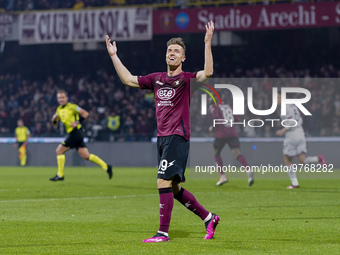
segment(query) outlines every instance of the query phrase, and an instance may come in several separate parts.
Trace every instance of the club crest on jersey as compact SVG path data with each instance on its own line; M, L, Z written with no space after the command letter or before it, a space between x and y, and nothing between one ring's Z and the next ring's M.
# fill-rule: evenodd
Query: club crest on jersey
M181 82L180 80L176 80L174 83L174 86L178 86L182 83Z

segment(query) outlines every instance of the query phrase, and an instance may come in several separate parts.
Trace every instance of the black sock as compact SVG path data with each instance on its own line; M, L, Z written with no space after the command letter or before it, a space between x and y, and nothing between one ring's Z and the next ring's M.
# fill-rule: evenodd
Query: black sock
M152 237L167 237L167 236L161 233L157 232L157 234Z
M209 224L212 219L212 218L206 222L205 223L205 227L207 230L207 228Z

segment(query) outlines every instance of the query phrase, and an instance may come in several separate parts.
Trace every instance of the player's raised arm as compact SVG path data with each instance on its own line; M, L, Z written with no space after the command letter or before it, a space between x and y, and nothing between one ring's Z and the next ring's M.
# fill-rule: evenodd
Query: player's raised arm
M106 42L107 50L110 56L113 63L115 69L122 82L126 85L133 87L139 88L138 80L137 76L132 75L128 69L124 66L120 60L117 55L117 50L116 43L114 40L111 44L111 41L108 35L106 35Z
M204 41L205 43L205 57L204 70L199 71L197 74L197 79L199 82L203 82L207 80L208 78L212 76L213 72L213 59L211 45L212 38L214 30L214 25L213 21L210 21L206 26L206 32Z

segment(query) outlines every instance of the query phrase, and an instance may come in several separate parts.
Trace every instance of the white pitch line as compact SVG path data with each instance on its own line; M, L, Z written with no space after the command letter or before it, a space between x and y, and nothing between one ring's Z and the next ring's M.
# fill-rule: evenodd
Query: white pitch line
M12 200L8 200L0 201L0 203L6 203L25 202L39 202L50 201L69 200L82 200L101 199L107 199L126 198L145 197L152 196L156 196L159 194L146 194L144 195L134 195L116 196L111 196L93 197L79 197L63 198L59 198L41 199L30 199Z
M12 200L8 200L0 201L0 203L7 203L26 202L36 202L53 201L72 200L82 200L101 199L108 199L127 198L146 197L158 196L158 194L147 194L143 195L135 195L115 196L106 196L86 197L77 197L63 198L59 198L39 199L30 199ZM205 194L208 192L195 192L195 194ZM330 189L332 190L327 190L330 191L339 191L339 189ZM317 190L312 190L315 191L324 191L321 189L315 189ZM274 190L269 190L266 192L271 192ZM214 192L215 193L225 193L223 192ZM209 193L213 193L213 192L209 192Z

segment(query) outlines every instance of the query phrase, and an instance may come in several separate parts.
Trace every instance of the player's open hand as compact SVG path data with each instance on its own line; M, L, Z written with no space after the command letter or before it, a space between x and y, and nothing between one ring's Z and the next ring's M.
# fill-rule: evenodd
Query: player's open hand
M213 21L211 21L205 26L206 28L206 33L204 41L205 43L210 42L211 42L214 30L214 25Z
M107 50L110 56L111 57L117 53L117 50L116 43L114 40L111 44L111 41L108 35L106 35L106 44Z

